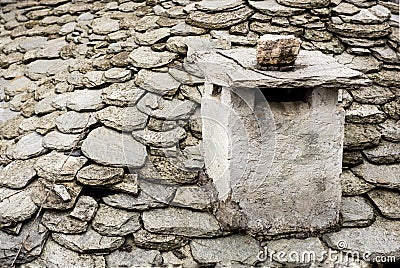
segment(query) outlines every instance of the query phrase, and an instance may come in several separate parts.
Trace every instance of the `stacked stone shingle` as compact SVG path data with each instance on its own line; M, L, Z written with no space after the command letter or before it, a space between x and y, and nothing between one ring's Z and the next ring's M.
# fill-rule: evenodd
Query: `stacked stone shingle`
M0 267L15 264L22 267L118 267L174 265L184 267L207 265L248 267L257 263L257 256L264 245L277 250L313 250L320 252L329 247L336 249L339 241L347 241L349 250L372 253L371 258L380 254L400 256L400 213L398 209L400 184L400 41L398 5L386 1L364 0L320 0L316 1L284 0L244 1L137 0L133 1L53 0L21 1L6 0L0 2L0 137ZM303 239L290 237L273 241L259 241L245 234L245 230L229 230L228 225L240 226L241 216L236 209L216 203L213 186L205 174L200 148L202 136L199 110L204 78L187 60L196 50L223 49L241 46L254 47L259 36L265 34L294 34L303 40L302 48L333 54L340 63L366 74L374 84L359 89L343 91L343 104L346 109L346 120L342 183L343 199L343 228L319 237ZM262 263L275 267L281 266L286 261L274 259ZM320 260L319 265L334 266L330 260ZM353 260L357 264L370 265L361 260Z

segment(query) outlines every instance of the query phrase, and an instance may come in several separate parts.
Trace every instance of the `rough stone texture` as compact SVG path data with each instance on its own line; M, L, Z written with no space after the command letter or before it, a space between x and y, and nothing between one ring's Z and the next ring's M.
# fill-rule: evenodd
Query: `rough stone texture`
M331 1L329 0L320 0L314 1L306 0L308 1L300 0L277 0L278 3L284 5L291 7L306 8L320 8L325 7L329 5Z
M201 212L196 212L189 210L169 207L165 209L156 209L143 212L142 217L144 228L149 231L155 233L180 235L192 237L207 237L221 234L220 227L214 216L210 214Z
M105 126L116 129L116 130L129 132L138 129L142 129L145 127L148 120L148 116L144 113L140 112L135 106L129 107L124 107L124 108L113 106L109 106L97 112L96 111L96 116L97 120L104 124Z
M386 23L371 25L356 24L346 23L340 24L328 23L328 29L333 32L341 36L347 37L360 38L378 38L386 36L390 33L390 25Z
M35 132L30 133L24 136L16 143L11 152L11 156L16 159L27 159L32 157L41 155L47 151L47 149L42 146L43 140L43 136Z
M372 125L356 124L346 124L345 127L344 145L344 149L354 150L357 149L364 149L374 147L378 145L380 141L381 134L376 127Z
M2 241L0 248L0 265L6 267L10 267L19 249L22 242L25 240L25 247L22 247L21 251L16 261L17 264L26 263L33 260L41 254L44 244L49 234L47 230L41 225L39 221L30 221L22 226L22 228L18 235L14 235L8 234L0 230L0 241ZM26 241L25 239L29 233L29 237Z
M149 266L160 265L160 264L157 260L161 253L157 250L147 250L138 248L134 246L129 245L131 249L130 251L122 250L117 250L106 256L106 260L107 264L111 267L145 267Z
M337 246L339 241L346 241L345 246L346 250L359 252L361 257L365 252L371 261L377 256L396 256L398 257L400 249L399 237L398 234L400 226L398 221L392 221L379 218L370 226L363 228L343 228L341 231L324 235L324 239L330 247L337 248Z
M145 91L135 86L134 81L132 80L125 83L115 83L107 87L102 90L102 96L101 94L103 100L106 104L120 106L133 105L144 95Z
M38 175L39 176L49 181L61 182L64 181L72 181L75 177L79 169L81 169L88 160L84 157L80 157L70 156L57 152L53 151L50 153L45 155L38 158L34 165L34 167Z
M154 72L147 70L140 70L135 79L135 84L139 87L146 90L157 94L164 95L174 95L178 88L180 83L173 78L169 73Z
M261 249L258 242L254 239L250 237L237 235L232 235L232 236L210 239L193 239L190 244L193 256L194 259L200 263L205 264L217 263L222 264L228 264L231 262L252 265L257 261L257 256Z
M356 167L352 168L352 170L356 175L373 184L385 187L396 188L400 188L400 164L384 165L376 165L366 162L363 163L363 164Z
M356 195L360 195L366 193L375 187L375 186L354 175L350 170L346 170L342 172L341 177L342 194L352 196Z
M104 252L109 252L118 248L124 243L124 238L116 236L103 236L90 228L83 234L68 234L52 233L52 237L54 241L68 249L81 253Z
M15 223L24 221L32 217L32 216L38 210L38 206L32 201L31 196L33 191L38 191L34 187L30 187L23 190L13 190L5 188L0 188L0 227L14 225Z
M391 120L387 120L383 123L379 125L380 129L382 132L382 137L387 140L393 142L400 142L400 126L399 121Z
M113 130L102 127L91 131L81 146L83 154L90 159L101 164L119 167L123 167L126 166L136 168L143 166L147 154L144 146L137 142L130 136L126 134L121 134Z
M140 47L131 52L132 53L128 56L131 61L133 66L139 68L146 68L144 69L152 68L161 67L166 65L173 61L173 60L177 58L177 54L166 51L162 52L157 52L150 49L152 48L144 47Z
M347 227L362 226L368 226L374 221L375 217L374 213L373 208L366 198L359 196L352 197L342 197L342 208L341 212L343 217L343 226Z
M80 113L73 111L69 111L65 113L56 118L56 125L59 131L63 133L80 133L87 128L96 123L96 120L93 114L89 113Z
M374 190L370 192L369 191L368 195L372 200L384 217L390 218L393 219L399 219L400 217L400 201L399 196L400 198L400 193L398 192L391 191L385 190Z
M259 40L257 44L257 51L256 49L257 56L257 60L260 65L292 65L297 58L300 49L301 41L293 36L286 36L284 37L272 35L263 35Z
M195 11L189 14L186 20L186 23L200 28L217 29L225 28L239 23L245 20L250 17L253 13L252 9L247 7L243 7L229 12L213 13L208 13L201 11Z
M125 236L135 232L141 228L140 221L139 223L140 213L138 212L131 212L124 210L115 208L101 204L99 208L96 213L96 215L93 220L92 225L93 229L97 231L98 233L109 236Z
M269 0L265 1L249 1L249 5L263 13L270 16L282 16L284 17L297 15L303 13L303 9L288 7L278 4L277 1L273 0Z
M77 181L85 185L98 186L103 185L114 184L122 181L124 172L123 168L115 168L103 166L95 164L91 164L79 170L79 171L76 175Z
M71 217L68 212L49 211L49 210L44 213L42 220L42 224L51 231L63 233L68 234L74 234L81 233L85 232L88 226L87 222Z
M173 205L183 207L201 210L205 210L211 207L212 203L215 199L211 192L211 187L186 186L187 187L179 187L176 192L175 196L172 202Z
M81 195L83 196L80 196L76 203L74 208L70 213L69 215L74 218L78 219L82 221L90 221L94 216L98 208L98 205L95 199L89 196Z
M346 111L346 121L352 123L369 123L374 124L381 123L385 121L387 117L385 113L380 110L374 105L369 105L365 104L363 105L355 103Z
M19 189L23 188L33 180L36 173L35 168L34 170L33 165L36 159L32 159L28 160L17 160L12 162L0 170L0 185L13 189Z
M141 248L148 249L157 249L166 251L170 250L184 246L187 242L187 238L171 235L167 235L153 234L148 232L144 230L140 230L133 234L135 245Z
M132 135L135 139L143 144L158 147L170 147L176 145L181 140L186 137L186 132L182 127L178 127L168 131L160 132L152 131L148 129L133 131Z
M101 90L83 90L81 91L75 91L71 93L68 94L66 101L66 105L69 109L80 112L81 111L85 111L98 110L105 106L102 102L101 95Z
M54 268L63 266L64 267L76 267L99 268L105 268L106 266L104 256L99 255L83 254L75 252L64 247L56 243L52 239L48 239L39 258L38 258L31 263L26 266L31 267L45 267Z
M379 147L373 148L374 149L363 150L363 153L370 163L371 162L377 164L387 164L396 163L400 162L400 143L394 143L383 141L382 141Z
M67 134L57 131L53 131L46 134L43 139L43 147L60 151L70 151L71 149L79 147L78 145L80 136L79 134Z

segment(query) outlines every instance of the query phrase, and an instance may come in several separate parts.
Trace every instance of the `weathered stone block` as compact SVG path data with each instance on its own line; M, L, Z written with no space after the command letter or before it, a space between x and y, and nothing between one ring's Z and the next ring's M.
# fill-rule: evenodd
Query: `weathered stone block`
M257 46L257 60L260 65L290 65L294 63L297 58L300 49L301 41L297 38L292 35L285 36L275 35L264 35L259 39Z

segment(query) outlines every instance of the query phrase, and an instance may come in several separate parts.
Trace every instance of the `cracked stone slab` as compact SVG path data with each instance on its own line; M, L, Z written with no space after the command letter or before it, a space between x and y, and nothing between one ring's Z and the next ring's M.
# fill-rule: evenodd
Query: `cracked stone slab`
M366 162L362 163L364 164L352 168L353 173L367 181L375 185L391 188L400 188L400 164L382 165L376 165Z
M135 106L127 107L123 107L109 106L96 112L95 117L96 115L97 120L104 124L106 126L121 131L130 132L138 129L142 129L146 126L148 119L148 115L140 111Z
M147 69L165 66L170 63L178 57L178 54L166 51L162 52L157 52L148 47L140 47L130 52L129 57L131 63L134 67Z
M321 88L331 88L344 87L348 88L349 86L356 87L364 85L369 85L370 81L361 73L339 64L334 58L323 54L322 52L301 50L295 64L294 70L289 72L269 71L262 71L257 69L256 50L253 48L243 48L239 49L223 50L213 52L205 51L196 53L192 59L203 72L206 76L206 81L220 86L254 88L258 87L279 88L288 88L297 87L312 88L317 86Z
M69 134L70 133L81 133L84 129L89 127L97 122L94 115L90 113L80 113L73 111L69 111L63 114L62 114L56 118L56 125L59 131L63 133Z
M14 189L19 189L23 188L27 185L35 178L36 172L33 165L36 159L31 159L27 160L16 160L12 162L0 170L0 185L3 186Z
M2 187L0 190L0 226L9 226L15 224L15 223L24 221L32 217L37 210L38 210L38 206L32 201L31 197L32 193L37 190L33 187L29 187L25 189L21 190L13 190Z
M368 195L372 200L384 217L386 217L392 219L399 219L400 217L400 193L398 192L385 190L381 190L377 189L372 191L368 193Z
M226 28L234 25L244 21L250 17L254 13L252 9L246 6L244 6L235 10L223 12L213 13L208 13L201 11L195 11L190 13L186 20L187 24L197 27L211 29L217 29Z
M144 267L157 265L157 260L161 253L157 250L147 250L132 246L132 250L128 251L117 250L106 256L105 256L107 263L110 267Z
M160 119L170 120L187 119L193 114L197 105L196 103L188 100L179 100L177 99L167 100L155 94L151 93L147 93L137 104L137 108L141 111L153 117Z
M134 244L139 247L150 250L158 250L169 251L184 246L188 242L186 238L178 236L171 235L167 235L153 234L142 229L133 234L134 240Z
M254 265L258 261L257 257L261 249L258 242L254 239L248 236L234 235L225 237L208 239L194 239L190 242L193 258L198 262L204 264L209 264L213 263L224 264L233 262L250 265Z
M138 88L135 84L133 79L129 81L124 83L115 83L103 89L101 97L106 104L118 106L123 106L132 105L136 104L139 99L145 94L145 90Z
M34 168L39 176L49 181L61 182L64 181L72 181L75 177L79 169L81 169L87 161L87 158L81 156L77 157L73 156L69 156L59 152L53 151L50 153L42 156L38 158L34 165Z
M11 150L11 156L16 159L26 159L30 158L44 154L47 150L47 149L43 147L43 136L35 132L34 132L27 134L21 138L19 140L13 147Z
M78 134L66 134L56 130L46 134L43 139L43 147L50 149L61 151L69 151L73 149L78 147L79 148L80 135Z
M89 227L86 232L82 234L70 234L52 233L52 237L54 241L66 248L80 253L105 253L110 252L118 248L123 244L125 240L123 237L115 236L104 236L98 233Z
M39 179L35 186L35 190L32 194L32 201L36 204L46 208L60 210L67 210L73 208L76 202L76 200L82 189L82 186L78 185L74 182L62 182L52 185L52 183L48 182L44 179ZM51 192L47 195L48 190Z
M368 160L368 161L373 163L376 164L389 164L396 163L400 162L400 143L395 143L384 141L382 141L378 147L366 150L363 150L363 153Z
M375 219L374 210L370 203L369 203L367 199L361 196L356 196L352 197L342 197L342 207L341 212L343 216L343 227L367 226L371 224Z
M25 242L25 247L23 247L16 261L16 264L21 264L29 262L41 255L43 247L45 243L48 236L48 230L41 225L39 220L35 221L31 221L23 225L21 230L18 235L14 235L8 234L0 230L0 241L3 241L0 245L0 266L5 267L10 267L19 249L21 244L29 233L29 238Z
M207 187L191 186L183 186L178 188L174 198L172 204L176 206L189 208L201 210L205 210L210 209L214 200L215 202L215 198L212 193L212 189Z
M118 168L103 166L96 164L91 164L86 166L79 170L79 171L76 175L77 181L85 185L95 186L108 185L118 183L122 181L123 179L124 172L123 168Z
M183 127L178 127L171 130L160 132L152 131L148 129L141 130L137 130L132 132L132 136L138 141L145 145L148 145L158 147L162 147L162 148L174 146L178 144L180 140L184 139L186 136L186 132Z
M64 212L47 210L43 215L42 221L41 221L43 225L51 231L60 233L69 234L74 234L83 233L87 230L88 226L88 222L77 219L70 216L68 212Z
M81 195L78 199L73 210L68 214L72 217L78 219L82 221L90 221L94 216L98 208L98 204L95 199L89 196Z
M142 217L144 228L150 232L164 234L172 234L193 237L210 237L222 234L221 233L220 227L215 217L211 214L204 212L195 212L190 210L170 207L163 209L155 209L143 212Z
M143 69L138 72L135 79L135 84L139 87L148 91L161 95L174 95L181 84L176 80L168 73L150 71L150 70Z
M125 236L135 232L141 228L140 221L140 212L127 211L123 209L119 209L102 204L101 203L92 222L92 226L94 230L103 235L112 236Z
M29 263L28 266L39 267L47 267L51 268L64 267L75 267L98 268L106 268L106 264L104 256L100 255L78 253L74 251L68 249L62 246L55 242L51 239L48 239L39 258Z
M116 131L104 127L100 127L91 131L83 143L81 147L83 154L97 163L107 165L118 167L124 167L126 166L134 168L138 168L144 165L147 155L145 146L134 140L133 137L127 134L122 134Z
M361 195L368 192L374 188L375 188L375 186L354 175L350 170L346 170L342 172L341 177L340 175L341 181L342 191L343 195L353 196L357 195Z
M364 253L372 260L377 256L396 256L396 260L400 254L400 238L399 234L400 230L400 222L398 221L387 220L382 218L377 218L377 220L370 226L363 228L344 228L338 232L334 233L330 233L323 236L324 241L332 248L337 249L337 245L345 245L344 251L359 252L362 257ZM338 243L341 241L345 241L345 243Z

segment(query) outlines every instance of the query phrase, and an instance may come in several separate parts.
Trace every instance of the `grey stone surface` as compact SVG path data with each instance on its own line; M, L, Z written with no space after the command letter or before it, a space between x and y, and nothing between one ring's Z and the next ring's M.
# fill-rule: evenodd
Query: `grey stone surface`
M170 29L168 28L160 28L158 29L150 30L143 33L138 33L140 32L135 33L135 41L138 45L142 45L147 46L152 45L170 36Z
M379 127L382 133L382 137L387 140L393 142L400 142L400 126L399 121L391 120L386 120L384 123L380 124L380 126Z
M370 163L371 162L377 164L389 164L396 163L400 162L400 143L395 143L384 141L382 141L378 147L366 150L363 150L363 153Z
M378 145L380 141L381 137L381 133L379 131L376 127L372 125L358 124L346 124L345 127L344 144L344 148L351 150L360 149L364 149L374 147Z
M359 196L352 197L342 197L342 207L341 211L343 218L343 226L345 227L364 226L368 226L374 221L375 217L373 208L366 198Z
M110 189L119 192L135 195L137 195L139 191L138 182L138 178L137 174L124 174L123 180L120 182L109 186Z
M399 256L399 237L397 233L399 230L399 222L387 220L380 218L378 218L371 226L363 228L343 228L341 231L324 235L324 240L331 248L337 248L338 242L341 241L346 241L344 243L346 250L359 252L363 256L362 254L368 253L369 260L373 260L377 256Z
M75 91L69 94L68 95L66 102L66 106L70 109L78 112L83 111L98 110L104 107L104 103L102 102L101 95L102 90L81 90L79 91Z
M110 254L105 257L108 265L112 267L143 267L155 265L157 264L157 259L160 254L159 250L147 250L138 248L133 246L131 251L126 251L118 250L114 251Z
M133 105L144 95L145 91L135 86L134 79L124 83L114 83L107 87L102 90L102 98L104 103L111 105L122 106Z
M179 87L180 83L173 78L169 73L155 72L143 69L143 70L139 71L135 79L136 85L141 88L154 93L162 95L174 95Z
M352 168L353 173L367 181L373 184L380 186L392 188L400 188L400 164L384 165L376 165L366 162L363 163L363 164L356 167Z
M186 137L186 132L182 127L178 127L171 130L160 132L152 131L148 129L141 130L137 130L132 132L132 136L138 141L145 145L148 145L158 147L164 147L162 148L174 146L179 143L179 141Z
M26 265L26 267L44 267L55 268L63 266L64 267L76 267L99 268L106 268L106 263L104 257L100 255L82 254L68 249L58 244L49 238L44 247L41 256L32 262Z
M143 166L147 155L145 147L136 141L130 136L126 134L122 134L116 131L101 127L91 131L81 146L83 154L94 161L101 164L119 167L123 167L125 166L137 168Z
M56 125L59 131L63 133L81 133L84 129L89 127L95 123L96 123L96 120L94 115L90 113L80 113L73 111L69 111L65 113L56 118Z
M119 30L119 24L118 20L111 19L111 18L104 17L102 18L98 18L93 20L91 26L93 30L94 33L99 34L107 34Z
M177 58L177 54L166 51L162 52L157 52L148 47L139 47L130 53L129 58L133 66L139 68L146 68L144 69L160 67L164 66L168 64Z
M173 35L181 36L200 35L207 33L208 30L203 28L201 28L186 24L185 22L181 22L172 27L170 31Z
M134 244L138 247L151 250L154 249L166 251L174 249L179 248L187 244L187 239L183 237L171 235L167 235L153 234L142 229L133 234L134 240Z
M355 123L374 124L381 123L385 121L387 117L385 113L378 109L378 107L374 105L363 104L363 105L355 103L353 103L351 107L346 111L346 121L351 123Z
M400 196L399 192L385 190L381 190L377 189L372 191L368 193L369 198L371 198L373 202L378 208L384 217L391 219L399 219L400 217Z
M346 196L346 195L350 196L359 195L366 193L374 188L375 188L375 186L356 176L349 170L344 170L341 175L340 178L341 178L342 194Z
M196 107L196 103L188 100L182 100L174 99L171 101L165 99L160 96L151 93L147 93L137 104L137 108L141 111L153 117L160 119L172 120L183 119L188 119L193 112L194 112Z
M212 13L208 13L201 11L195 11L190 13L186 20L186 23L200 28L217 29L229 27L244 21L251 16L253 12L250 8L246 7L241 7L241 8L227 12Z
M109 106L95 113L95 115L98 121L102 123L106 126L115 129L115 130L129 132L138 129L142 129L145 127L148 120L148 115L139 111L135 106L127 107L123 107Z
M31 196L33 202L37 205L39 205L45 208L60 210L67 210L73 208L77 198L80 193L83 187L78 185L74 182L62 182L53 184L49 182L44 179L39 179L35 185L33 186L35 190Z
M172 204L176 206L189 208L201 210L205 210L211 208L212 203L215 199L212 194L211 189L207 187L189 186L182 186L177 189L175 196L172 202Z
M69 156L64 154L56 151L53 151L50 153L42 156L38 158L34 165L34 167L38 175L39 176L49 181L61 182L64 181L73 181L79 169L81 169L87 161L86 157L79 156L81 157Z
M16 159L27 159L33 157L38 156L46 152L48 150L47 149L43 147L42 142L43 144L43 136L35 132L32 132L20 138L13 148L11 152L11 156Z
M89 227L86 233L82 234L70 234L52 233L52 237L54 241L66 248L80 253L85 253L100 252L105 253L110 252L118 248L123 244L125 240L123 237L115 236L103 236L98 233Z
M39 221L30 221L23 225L21 230L18 235L14 235L8 234L0 230L0 241L2 241L0 248L0 265L6 267L11 266L16 255L21 246L21 242L25 241L25 247L21 247L21 252L16 260L16 264L26 263L38 257L41 253L49 233L40 223ZM28 240L26 238L29 233Z
M69 151L75 148L79 148L80 135L78 134L66 134L56 130L46 134L43 139L43 147L50 149L61 151Z
M220 227L214 216L208 213L200 212L196 212L189 210L169 207L165 209L156 209L148 211L144 211L142 215L143 224L145 229L153 233L170 234L180 235L192 237L209 237L221 234Z
M32 201L31 196L33 192L38 190L33 187L31 187L21 190L13 190L2 187L0 190L0 227L14 225L15 223L24 221L32 217L37 210L38 210L38 206Z
M363 87L358 90L356 90L352 91L352 94L355 100L360 103L371 104L376 104L381 105L386 103L395 98L395 96L388 88L384 87L374 86L370 86L372 87Z
M389 24L385 23L377 24L373 25L359 24L346 23L340 24L328 23L328 29L332 32L341 36L347 37L358 38L380 38L386 36L390 33L390 28Z
M264 14L271 16L282 16L284 17L297 15L303 13L303 9L297 8L289 7L278 4L277 1L273 0L268 0L266 1L249 1L249 5Z
M90 221L94 216L98 208L98 205L95 199L89 196L81 195L78 199L73 210L68 214L72 217L78 219L82 221Z
M227 237L208 239L194 239L190 242L193 258L200 263L206 264L217 263L224 264L232 262L251 265L257 263L257 257L261 249L258 242L254 239L247 236L233 235Z
M79 171L76 175L77 181L85 185L97 186L113 184L117 183L122 182L123 178L124 172L123 168L118 168L103 166L96 164L91 164L86 166L79 170Z
M41 223L52 232L62 233L69 234L75 234L82 233L86 231L88 226L88 222L82 221L78 219L71 217L68 212L63 212L46 210L43 216Z
M140 216L139 212L126 211L126 210L114 208L106 205L100 204L92 223L92 228L102 235L113 236L125 236L135 232L141 228L140 221L139 223Z
M277 0L278 3L284 5L291 7L304 8L320 8L325 7L329 5L331 1L329 0L323 0L313 1L307 0L309 1L297 0Z
M17 160L12 162L0 170L0 185L3 186L14 189L19 189L23 188L27 185L35 178L36 172L33 165L36 159L31 159L27 160Z
M270 35L266 34L266 35L261 36L257 43L256 53L257 61L260 65L290 65L294 64L300 50L301 40L292 35L290 35L283 37L279 35Z

